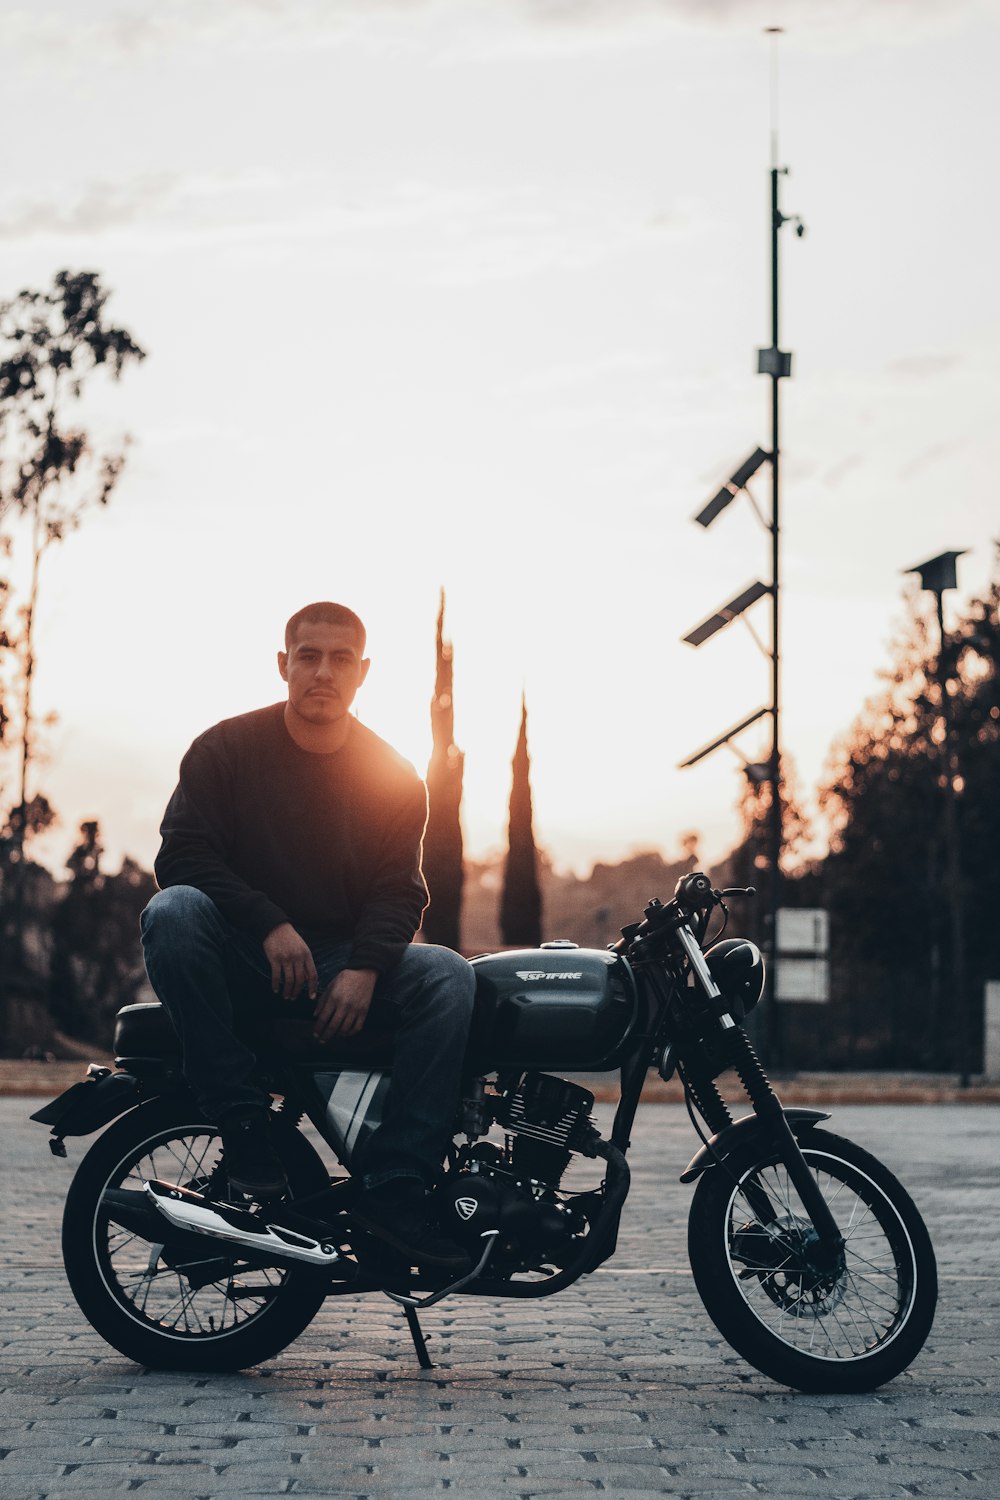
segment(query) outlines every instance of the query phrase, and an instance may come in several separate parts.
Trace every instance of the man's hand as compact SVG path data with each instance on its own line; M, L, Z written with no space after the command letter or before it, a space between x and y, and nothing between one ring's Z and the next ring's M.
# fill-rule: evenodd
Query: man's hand
M369 969L344 969L325 989L314 1018L313 1029L315 1037L323 1043L337 1036L348 1037L356 1035L361 1029L369 1011L373 992L378 976L377 971Z
M272 991L287 1000L293 998L306 988L310 999L316 999L318 984L318 976L310 949L304 940L291 924L286 922L273 929L263 941L263 950L270 964Z

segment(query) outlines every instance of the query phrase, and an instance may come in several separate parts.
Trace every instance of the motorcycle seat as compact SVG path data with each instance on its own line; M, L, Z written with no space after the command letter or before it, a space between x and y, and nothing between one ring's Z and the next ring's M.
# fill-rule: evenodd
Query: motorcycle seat
M291 1001L286 1008L264 1017L240 1031L241 1038L263 1058L277 1054L294 1063L317 1068L352 1069L391 1068L395 1035L390 1027L368 1023L357 1036L320 1043L312 1035L311 1004ZM116 1064L126 1070L151 1064L179 1069L181 1058L181 1043L168 1013L159 1001L128 1004L117 1013L113 1045ZM477 992L466 1058L467 1065L480 1068L486 1055L493 1025L494 1003L492 998Z
M276 1050L293 1062L319 1066L363 1067L390 1066L392 1058L392 1034L382 1029L366 1028L356 1037L338 1039L327 1045L318 1043L312 1035L310 1017L299 1008L297 1014L291 1005L287 1015L269 1016L239 1030L239 1035L261 1056L271 1056ZM160 1002L138 1002L121 1008L117 1015L114 1033L114 1054L117 1065L124 1068L154 1061L173 1067L180 1066L181 1050L179 1038L168 1013Z

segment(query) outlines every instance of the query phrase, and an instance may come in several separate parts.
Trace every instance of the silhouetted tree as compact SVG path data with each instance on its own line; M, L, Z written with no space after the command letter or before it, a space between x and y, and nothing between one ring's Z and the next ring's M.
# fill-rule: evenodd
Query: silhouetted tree
M26 859L25 848L30 839L51 827L56 821L56 813L45 796L38 794L15 806L0 824L0 1001L13 990L35 995L44 984L44 965L39 965L37 952L33 958L25 944L26 923L31 919L36 929L48 925L32 896L44 891L51 878L45 870ZM0 1034L6 1030L6 1018L0 1005Z
M423 919L423 931L428 941L458 950L460 946L460 928L463 885L463 842L460 815L465 757L454 742L453 645L444 639L445 593L442 588L436 631L436 669L434 694L431 705L433 746L427 774L429 812L423 847L423 869L431 901Z
M936 634L920 614L899 644L884 693L867 705L836 753L820 800L832 823L831 851L820 875L836 929L842 1003L851 1007L849 1032L863 1038L866 1060L900 1066L960 1067L961 1004L977 1049L983 982L1000 974L1000 863L996 854L1000 844L1000 577L973 603L945 643L945 672L939 662ZM969 995L960 998L950 991L952 963L944 834L945 772L941 742L941 675L950 679L961 876Z
M542 922L542 903L536 846L534 841L530 781L530 762L527 744L527 716L525 699L522 694L522 711L519 735L512 763L512 786L509 805L509 833L500 911L501 940L508 945L536 946L541 942Z
M106 505L124 464L124 450L98 450L84 428L73 424L73 410L99 368L117 380L128 362L141 360L145 355L126 330L109 324L105 316L106 293L95 272L58 272L49 291L25 290L0 306L0 523L7 528L0 542L7 557L12 553L11 521L19 519L25 525L29 561L27 590L18 632L0 631L0 648L13 666L14 682L3 676L16 702L19 761L4 868L0 870L0 900L3 906L2 938L7 950L0 957L8 967L18 952L23 884L24 844L31 830L29 774L35 748L32 694L35 668L35 631L41 561L47 549L77 527L90 504ZM9 710L3 706L0 725L9 744ZM1 605L7 602L10 581L5 578Z
M145 977L138 937L139 916L155 890L153 876L127 857L118 875L106 875L101 868L102 849L98 822L88 821L80 824L80 840L67 861L70 877L63 896L55 910L52 927L53 942L48 1004L55 1024L71 1036L110 1046L115 1012L135 999Z
M741 838L716 875L716 882L739 887L753 887L758 894L748 905L739 907L740 930L764 946L767 939L771 872L771 843L770 816L773 792L770 781L759 783L747 778L742 786L738 807L742 828ZM810 827L803 809L793 762L787 754L782 759L782 850L781 869L784 878L792 874L799 868L802 848L810 836ZM785 879L781 895L782 904L802 905L790 892L789 881Z

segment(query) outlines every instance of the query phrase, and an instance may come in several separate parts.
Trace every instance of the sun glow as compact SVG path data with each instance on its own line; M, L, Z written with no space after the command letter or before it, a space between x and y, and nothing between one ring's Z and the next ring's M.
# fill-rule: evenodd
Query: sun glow
M445 586L455 658L455 739L465 753L465 830L470 854L502 847L521 693L526 692L537 840L564 867L651 846L675 853L680 830L699 828L707 861L737 837L738 768L722 754L683 774L676 763L766 699L765 664L743 630L691 653L678 638L761 567L761 535L748 508L732 505L708 538L689 519L763 433L766 393L750 372L766 314L767 52L757 31L713 8L619 8L592 27L582 6L553 28L517 6L349 7L305 7L293 27L279 6L202 26L189 6L141 35L121 32L107 0L59 8L62 44L29 7L9 39L9 115L35 119L39 75L48 81L46 126L9 165L0 213L0 295L46 283L60 266L98 265L119 317L150 355L94 416L110 436L129 429L136 440L114 502L46 558L39 618L38 716L58 712L34 776L63 817L42 854L58 867L81 817L99 817L110 864L127 851L148 864L181 754L204 727L282 696L275 660L285 618L310 598L343 599L367 620L373 666L357 711L423 772L428 764L438 588ZM997 396L995 194L963 197L964 273L941 299L925 295L955 258L953 223L927 215L924 187L961 160L969 181L990 181L998 24L972 12L898 23L906 41L885 65L884 22L874 6L846 32L803 14L785 41L783 136L810 236L786 251L784 322L797 371L785 395L783 738L809 787L886 661L903 565L957 539L970 592L988 577L995 512L991 440ZM895 153L893 178L843 173L880 143ZM866 339L844 341L845 307L865 321ZM954 538L941 535L944 460ZM849 71L853 106L828 130Z

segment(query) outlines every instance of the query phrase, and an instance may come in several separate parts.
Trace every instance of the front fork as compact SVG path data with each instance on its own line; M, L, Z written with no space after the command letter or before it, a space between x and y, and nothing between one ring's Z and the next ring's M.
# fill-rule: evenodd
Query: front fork
M775 1149L813 1224L818 1240L810 1252L814 1260L824 1269L834 1269L842 1255L844 1239L829 1206L789 1124L782 1106L773 1089L749 1039L741 1027L735 1027L728 1035L730 1059L746 1090L755 1112L763 1127L766 1142ZM758 1220L764 1225L771 1224L778 1216L764 1189L758 1183L750 1182L744 1189L745 1196Z
M770 1144L774 1146L815 1228L819 1242L813 1252L815 1258L832 1267L843 1253L844 1238L794 1135L749 1037L728 1012L726 1002L713 977L698 942L684 925L677 932L699 985L717 1010L720 1026L725 1035L730 1064L739 1075L755 1112L764 1127ZM764 1190L757 1185L746 1189L747 1199L762 1224L772 1223L777 1215Z

